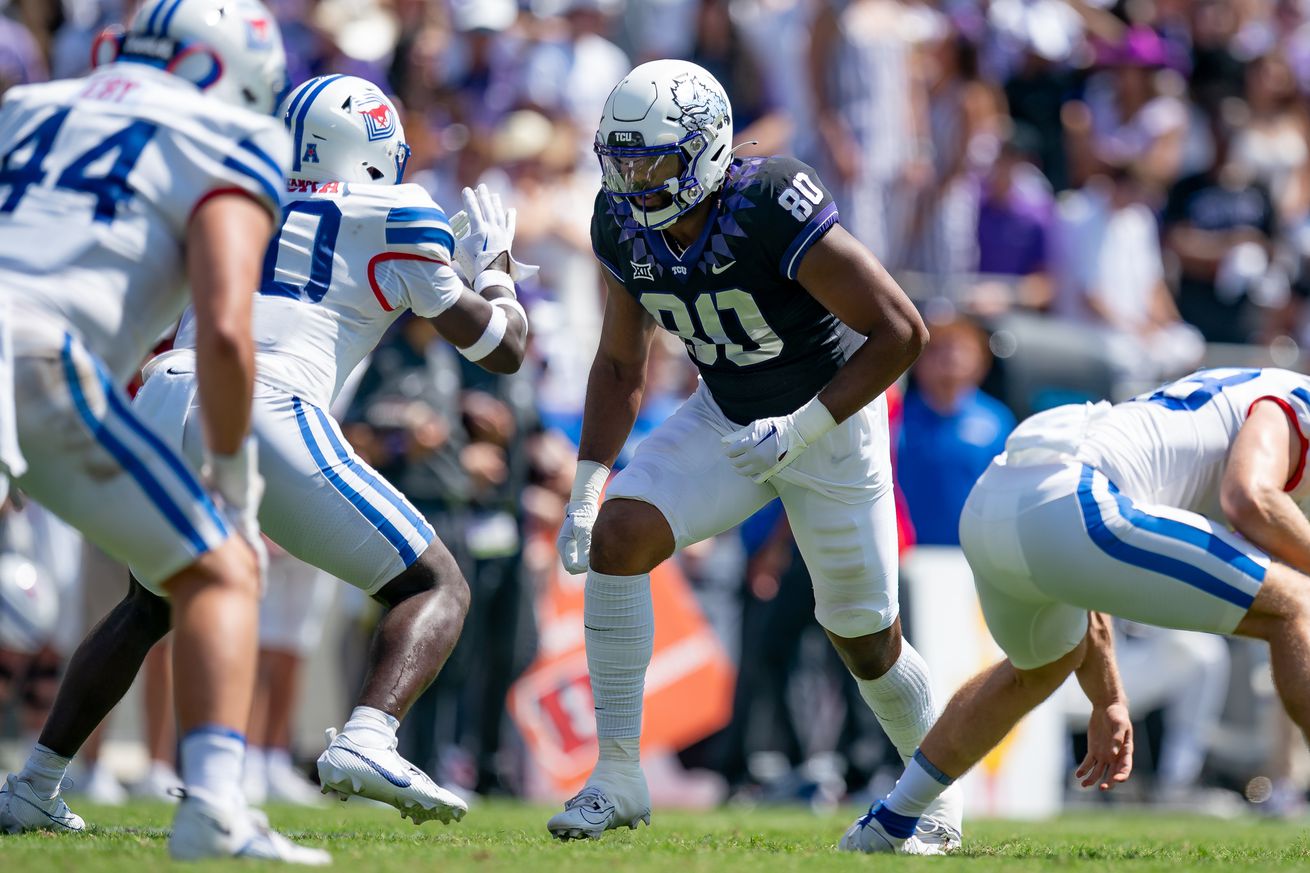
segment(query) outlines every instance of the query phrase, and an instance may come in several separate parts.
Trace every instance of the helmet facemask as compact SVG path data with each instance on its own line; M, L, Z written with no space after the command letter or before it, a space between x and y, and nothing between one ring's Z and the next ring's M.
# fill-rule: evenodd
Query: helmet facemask
M612 202L628 204L635 222L650 229L667 227L699 204L710 192L704 190L698 172L699 162L704 158L709 142L706 132L697 130L673 143L651 146L626 146L606 145L597 140L594 149L601 163L603 189Z

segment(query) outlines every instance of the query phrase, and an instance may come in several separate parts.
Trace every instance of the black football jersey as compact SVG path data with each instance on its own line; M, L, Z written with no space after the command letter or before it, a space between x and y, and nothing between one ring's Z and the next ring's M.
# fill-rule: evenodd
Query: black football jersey
M865 338L841 323L795 279L804 253L838 222L837 205L812 168L790 157L742 158L732 163L699 239L679 256L661 231L649 231L633 221L628 203L615 204L601 191L596 200L591 232L596 257L665 329L681 337L717 404L728 418L739 424L794 412L822 389Z

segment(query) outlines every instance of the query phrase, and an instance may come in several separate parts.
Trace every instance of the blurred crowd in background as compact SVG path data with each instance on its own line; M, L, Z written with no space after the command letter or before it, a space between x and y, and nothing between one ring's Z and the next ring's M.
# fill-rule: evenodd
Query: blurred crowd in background
M328 71L363 75L395 94L413 152L408 176L455 209L460 188L484 180L518 209L517 257L542 266L534 284L519 288L533 325L531 360L517 376L492 376L465 362L420 318L398 321L337 411L354 446L426 514L463 565L474 595L460 647L404 727L402 752L443 782L478 794L526 791L529 755L504 706L509 684L531 664L541 642L539 592L560 571L553 547L572 477L588 368L597 342L603 298L587 229L600 175L590 147L606 94L634 64L658 57L684 57L709 69L727 88L743 153L790 153L813 165L837 198L843 224L877 254L921 306L934 337L895 399L893 421L905 546L954 547L959 507L1017 419L1061 402L1125 397L1203 365L1302 365L1310 333L1310 3L1306 0L481 0L271 0L287 44L293 83ZM853 690L812 620L808 578L778 510L770 507L741 527L676 558L738 672L731 724L678 756L681 764L717 773L711 797L819 803L884 787L900 766L863 705L845 706ZM1291 730L1275 715L1264 652L1252 644L1123 627L1122 657L1143 730L1138 797L1234 812L1249 806L1291 814L1304 806L1305 784ZM317 626L265 636L266 791L294 801L300 777L289 725L295 688L320 695L324 678L303 679L304 661L320 648L340 651L345 673L325 680L353 690L373 608L353 592L297 568L280 571L299 580L289 611L324 616ZM0 734L31 734L83 623L70 592L89 573L43 535L39 512L7 509L0 569L6 591L32 591L38 576L62 586L57 613L74 629L20 646L22 615L0 635L0 698L11 705ZM0 0L0 86L85 74L95 33L130 13L130 0ZM696 375L675 337L660 334L632 447L694 389ZM145 791L168 783L171 739L154 726ZM906 610L931 609L929 583L907 598ZM93 771L91 781L113 797L113 781ZM160 710L166 675L146 697Z

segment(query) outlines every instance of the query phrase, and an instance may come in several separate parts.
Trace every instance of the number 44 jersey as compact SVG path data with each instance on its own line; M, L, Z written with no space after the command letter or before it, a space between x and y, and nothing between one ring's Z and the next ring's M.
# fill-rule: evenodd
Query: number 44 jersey
M259 379L327 409L353 369L374 348L388 327L407 309L423 317L436 316L453 304L466 287L451 265L453 238L446 216L422 187L414 184L384 185L310 181L291 177L283 201L283 219L268 248L252 319ZM194 328L189 312L178 331L177 348L194 348Z
M602 265L665 328L681 338L718 406L729 419L742 424L764 417L790 414L818 393L863 341L804 289L796 276L807 250L838 222L837 206L812 169L790 157L735 159L719 192L713 197L704 231L694 245L679 253L664 232L646 230L632 219L629 205L615 203L602 192L597 197L592 225L593 248Z
M291 147L281 121L201 96L195 87L175 77L139 64L117 62L81 79L12 88L0 106L0 299L22 311L49 314L65 325L106 364L119 385L125 383L157 340L176 321L187 300L182 252L189 221L195 209L211 195L238 190L276 212Z

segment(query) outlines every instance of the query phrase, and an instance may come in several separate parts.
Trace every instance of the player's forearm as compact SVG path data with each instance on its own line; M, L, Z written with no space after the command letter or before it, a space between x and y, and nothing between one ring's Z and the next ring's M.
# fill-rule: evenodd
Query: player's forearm
M916 313L911 317L907 317L892 330L872 336L855 352L818 396L838 423L859 411L888 389L917 359L927 341L928 331Z
M271 226L271 216L260 206L243 196L227 195L213 198L198 208L188 229L186 257L196 319L196 346L198 391L208 449L217 456L237 453L249 430L255 367L251 326L252 303Z
M1273 558L1303 573L1310 574L1310 522L1286 493L1270 489L1263 492L1248 493L1240 503L1231 494L1225 494L1225 513L1238 532Z
M528 327L527 320L516 300L511 288L499 285L486 287L481 295L466 290L451 307L430 320L440 334L463 352L485 370L500 374L511 374L518 371L526 354ZM499 325L492 325L495 319L502 321ZM507 301L497 305L496 300Z
M1114 655L1112 619L1105 613L1089 613L1089 624L1087 636L1088 647L1083 662L1075 671L1079 684L1094 707L1104 708L1116 703L1125 703L1126 699Z
M249 430L255 368L253 346L248 330L243 334L233 326L198 323L196 348L198 392L207 445L211 452L218 455L231 455L238 451Z
M645 386L645 365L635 366L609 358L602 353L598 353L593 364L588 382L578 456L580 461L594 461L611 468L631 432L640 408Z

